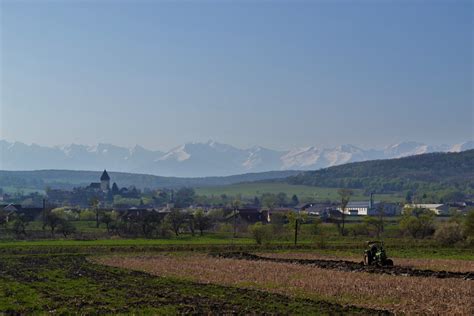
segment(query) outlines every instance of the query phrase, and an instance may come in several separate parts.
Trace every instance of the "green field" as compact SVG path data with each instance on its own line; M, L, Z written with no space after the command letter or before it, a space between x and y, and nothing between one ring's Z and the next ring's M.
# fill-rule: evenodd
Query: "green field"
M2 189L5 192L3 193L12 194L20 193L25 194L36 193L43 194L47 193L44 191L46 190L27 188L21 188L13 186L3 186Z
M54 255L41 254L33 256L13 255L0 256L0 314L68 314L72 313L85 314L135 314L154 315L199 314L290 314L297 310L302 314L339 314L343 313L358 314L379 314L373 310L354 307L347 307L322 301L295 298L254 290L209 284L201 284L190 281L168 277L159 277L140 272L131 271L94 264L86 256L62 254Z
M323 201L328 200L335 201L339 200L338 189L336 188L326 188L301 185L293 185L285 183L263 182L261 183L245 183L221 186L195 188L195 190L198 195L214 196L219 196L223 194L230 196L235 196L240 195L244 198L250 199L256 196L260 196L265 193L271 193L276 194L282 192L286 193L290 197L295 194L296 194L301 201ZM404 197L399 194L380 194L376 196L377 200L389 202L400 202L404 200ZM362 190L354 190L354 196L351 198L356 201L366 200L369 198L364 195Z
M147 239L117 238L89 240L60 239L27 241L13 240L0 240L0 314L70 314L134 314L157 315L196 314L295 314L310 315L371 314L384 315L389 313L384 309L373 310L374 306L359 306L350 299L348 304L316 295L310 297L299 293L290 296L274 293L267 288L275 286L271 282L255 289L246 285L233 286L217 283L199 283L191 278L149 274L141 272L101 265L96 259L109 256L139 258L146 258L166 254L180 256L213 254L223 252L305 252L342 257L362 257L367 237L359 236L340 236L334 224L320 224L325 239L323 247L320 240L311 234L311 223L305 223L302 227L298 245L293 245L293 231L259 246L247 233L235 238L228 232L208 232L203 236L193 236L187 233L167 238ZM387 222L384 240L389 256L393 258L417 258L474 260L474 250L467 246L440 246L430 239L418 240L391 237L397 228L396 221ZM94 231L93 222L83 222L77 228ZM348 228L358 224L354 221L346 223Z

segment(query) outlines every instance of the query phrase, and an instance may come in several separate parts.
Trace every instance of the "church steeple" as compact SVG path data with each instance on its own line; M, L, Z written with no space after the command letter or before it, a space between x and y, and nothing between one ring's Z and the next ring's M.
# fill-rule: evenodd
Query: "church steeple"
M110 181L110 178L106 170L104 168L104 170L101 176L100 180L102 181L106 180Z
M101 182L101 190L105 192L110 190L110 178L105 168L100 178Z

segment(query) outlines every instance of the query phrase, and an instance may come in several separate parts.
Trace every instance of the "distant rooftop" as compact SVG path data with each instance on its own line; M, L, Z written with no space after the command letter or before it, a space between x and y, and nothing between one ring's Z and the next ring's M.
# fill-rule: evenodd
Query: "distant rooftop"
M370 203L370 201L353 201L348 203L347 208L368 208ZM378 201L374 201L374 205L375 205L381 202Z

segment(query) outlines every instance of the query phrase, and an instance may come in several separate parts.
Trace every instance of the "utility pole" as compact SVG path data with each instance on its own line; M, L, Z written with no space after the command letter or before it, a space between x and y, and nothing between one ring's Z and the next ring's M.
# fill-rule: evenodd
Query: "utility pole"
M237 236L237 232L236 228L237 222L237 211L239 207L240 209L240 200L236 199L237 200L232 201L231 205L233 209L234 220L233 231L233 238L235 239Z
M46 200L44 197L42 201L43 206L42 217L43 226L43 230L45 229L46 217Z
M236 238L236 220L237 218L236 209L234 206L234 215L233 230L233 238Z
M298 210L295 220L295 230L294 243L295 247L297 245L298 233L298 226L300 214L300 210Z
M296 217L295 224L295 230L294 243L295 247L297 245L298 229L298 217Z

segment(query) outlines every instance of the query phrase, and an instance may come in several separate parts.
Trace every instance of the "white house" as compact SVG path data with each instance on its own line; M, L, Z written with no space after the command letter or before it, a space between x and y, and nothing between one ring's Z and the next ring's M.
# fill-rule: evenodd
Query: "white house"
M393 216L399 214L400 208L399 206L393 203L386 203L378 201L373 201L373 195L372 193L369 201L352 201L348 203L345 209L345 215L358 215L365 216L369 215L371 216L378 215L381 210L383 210L383 213L388 216ZM342 213L342 208L338 206L337 210Z
M433 211L437 216L449 215L449 206L445 204L409 204L405 205L405 208L418 208L427 209Z

